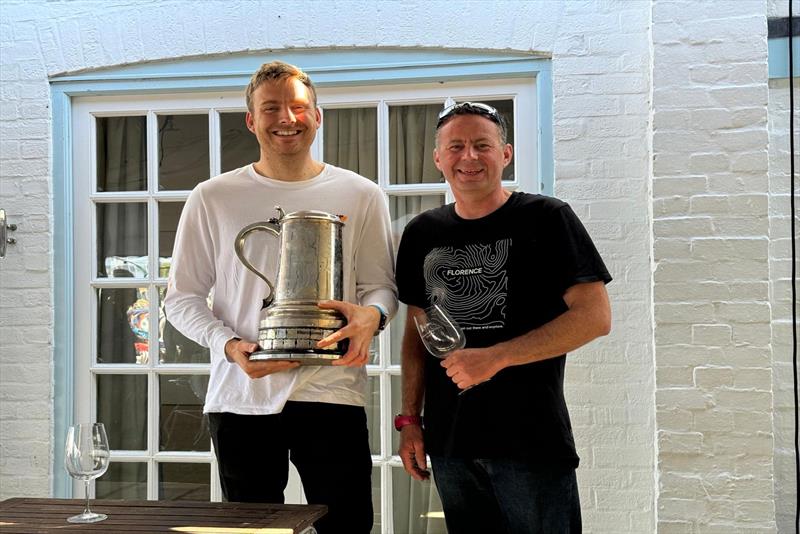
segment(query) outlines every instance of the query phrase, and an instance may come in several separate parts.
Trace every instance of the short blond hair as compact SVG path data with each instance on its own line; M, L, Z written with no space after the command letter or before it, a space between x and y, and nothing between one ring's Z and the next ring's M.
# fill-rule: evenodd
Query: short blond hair
M245 91L246 103L248 111L253 112L252 95L255 90L263 83L290 78L295 78L305 85L308 89L314 106L316 107L316 90L309 76L299 68L293 65L280 61L273 61L262 65L253 75Z

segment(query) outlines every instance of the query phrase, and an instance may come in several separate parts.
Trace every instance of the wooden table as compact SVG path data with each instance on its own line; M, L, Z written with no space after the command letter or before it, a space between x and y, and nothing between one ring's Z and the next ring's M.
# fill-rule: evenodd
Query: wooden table
M85 501L81 500L26 498L13 498L0 502L0 533L49 533L54 531L75 532L102 531L137 534L163 532L202 534L306 534L314 522L325 515L327 507L323 505L287 505L244 503L229 503L182 501L147 501L91 500L90 507L93 512L108 514L108 519L99 523L82 525L67 523L66 518L82 512Z

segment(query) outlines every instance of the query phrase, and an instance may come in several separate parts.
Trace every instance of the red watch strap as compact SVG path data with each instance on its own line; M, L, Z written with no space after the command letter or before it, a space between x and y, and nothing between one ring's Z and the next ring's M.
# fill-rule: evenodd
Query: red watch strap
M422 417L418 416L402 415L397 415L394 420L395 430L400 431L404 426L411 425L415 425L422 426Z

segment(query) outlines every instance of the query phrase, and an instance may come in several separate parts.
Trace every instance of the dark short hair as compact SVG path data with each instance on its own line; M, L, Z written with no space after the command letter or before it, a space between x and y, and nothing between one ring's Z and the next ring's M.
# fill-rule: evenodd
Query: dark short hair
M316 90L309 76L299 68L293 65L280 61L273 61L268 63L264 63L252 76L245 92L246 103L248 111L253 112L252 103L252 94L259 86L266 82L280 80L288 78L295 78L305 85L308 89L315 107L317 99Z
M507 125L504 117L493 107L487 104L479 102L463 102L445 108L439 113L438 120L436 127L436 139L438 144L438 133L441 128L454 117L460 115L477 115L485 117L493 122L497 125L502 143L507 143Z

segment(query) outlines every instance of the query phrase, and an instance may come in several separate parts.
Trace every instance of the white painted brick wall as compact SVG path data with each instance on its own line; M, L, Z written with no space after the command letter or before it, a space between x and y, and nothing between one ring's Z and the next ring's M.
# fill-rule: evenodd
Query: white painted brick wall
M767 60L765 3L761 1L717 2L679 2L656 0L653 4L653 164L654 316L656 328L656 402L658 438L658 484L657 523L659 532L774 532L772 398L771 342L768 255L770 247L767 177Z
M793 533L795 519L795 507L797 500L797 484L795 472L794 441L794 406L791 331L791 252L789 194L790 190L789 171L789 87L787 79L771 80L769 89L770 181L769 215L770 229L769 257L770 273L770 300L772 307L772 335L773 363L772 374L774 393L774 459L776 510L776 518L779 533ZM800 97L800 81L794 81L795 107ZM795 159L795 168L800 170L800 159ZM795 131L800 127L795 114ZM795 151L799 148L796 140Z
M51 365L52 353L52 292L50 259L49 130L48 92L44 79L45 73L36 43L31 40L32 24L11 24L5 6L0 5L0 175L0 207L5 209L10 222L18 224L18 230L12 234L19 243L9 246L8 256L0 261L0 498L15 495L50 495L52 405Z
M19 365L3 358L0 394L14 401L0 406L0 418L10 431L0 435L0 496L48 493L49 466L24 446L32 439L47 445L51 439L50 405L51 328L50 235L40 227L49 223L49 159L41 153L49 147L49 114L46 75L164 58L290 47L405 46L530 50L554 54L554 76L557 191L582 215L617 280L610 288L615 312L614 334L570 357L568 390L582 462L580 473L586 532L646 532L653 529L653 386L651 334L649 318L650 287L647 200L647 120L649 112L649 2L616 3L452 2L405 1L271 2L152 2L106 1L100 10L96 2L24 2L8 0L0 3L0 74L3 82L0 133L4 182L1 199L21 225L19 250L3 263L3 295L20 286L45 291L46 298L30 306L20 305L20 297L10 298L2 314L18 324L3 323L3 353L25 351L35 388L26 391L14 377ZM36 483L19 482L19 464L36 466L26 471ZM23 439L14 417L30 411Z
M647 36L643 32L649 17L639 4L588 4L567 3L561 33L553 50L556 197L567 199L586 223L616 280L609 287L613 303L614 323L612 335L569 357L567 392L582 463L579 472L586 532L652 532L654 524L652 481L653 455L652 391L653 387L651 333L649 305L650 295L648 246L648 212L633 206L646 206L648 163L646 144L649 108L647 100L650 81L648 69L642 68L636 60L648 54Z
M150 1L62 2L4 0L0 5L0 204L19 225L18 244L0 266L0 497L49 494L52 397L52 318L49 95L46 75L184 56L285 48L390 46L528 50L553 54L556 195L570 202L584 220L616 279L609 287L615 312L613 334L569 357L567 390L582 462L579 472L586 532L650 532L656 529L655 491L659 491L658 528L660 532L719 531L738 526L753 531L774 531L772 504L772 454L770 345L780 328L770 329L769 267L788 265L771 240L767 169L766 6L763 1L681 2L585 2L301 1ZM651 65L650 18L656 64ZM651 216L654 270L651 274ZM659 483L653 487L657 459ZM773 279L773 295L782 282Z

